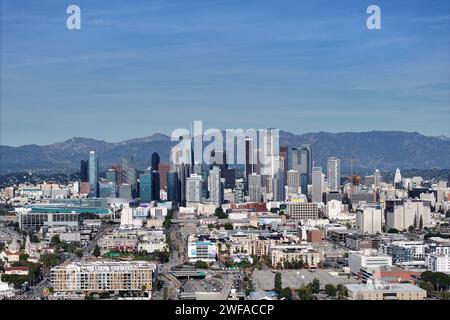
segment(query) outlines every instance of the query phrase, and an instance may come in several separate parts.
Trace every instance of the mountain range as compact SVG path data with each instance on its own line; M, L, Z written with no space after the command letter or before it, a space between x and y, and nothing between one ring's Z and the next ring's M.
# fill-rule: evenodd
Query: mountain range
M377 169L384 170L392 170L396 168L407 169L428 169L435 168L446 169L450 168L450 138L444 136L434 137L426 136L416 132L384 131L329 133L325 132L296 134L280 130L280 144L286 144L291 148L307 143L312 145L315 166L321 166L326 170L326 158L334 156L342 159L342 166L351 161L344 159L353 159L353 170L372 170ZM90 150L96 150L100 160L100 170L105 170L115 163L120 163L123 156L134 154L137 168L144 169L150 165L150 157L153 152L158 152L162 162L168 162L170 147L174 145L169 136L157 133L147 137L132 139L114 143L88 138L75 137L62 142L45 145L0 146L0 174L4 174L22 171L30 171L38 173L71 173L79 170L80 160L87 159Z

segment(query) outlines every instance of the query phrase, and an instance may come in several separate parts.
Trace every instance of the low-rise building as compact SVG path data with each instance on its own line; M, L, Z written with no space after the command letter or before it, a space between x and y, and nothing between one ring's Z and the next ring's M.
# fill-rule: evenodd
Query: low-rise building
M404 283L388 284L375 282L377 283L357 284L349 284L345 285L348 291L348 297L352 300L421 300L425 299L427 294L425 290L419 287L409 283Z
M392 257L378 253L376 250L371 250L367 250L359 251L352 251L349 253L348 262L351 273L360 277L363 277L362 272L365 270L372 271L377 269L383 266L392 266Z
M198 261L211 262L215 262L217 255L217 244L214 239L204 238L199 238L194 235L190 235L188 241L188 256L189 262L194 263Z
M426 265L428 270L434 272L439 272L450 273L450 255L448 254L441 254L433 253L431 254L427 254L426 259Z
M291 262L300 261L306 264L310 267L317 267L320 262L322 261L322 257L321 253L315 250L308 246L300 245L289 245L287 246L275 246L271 248L271 261L273 267L282 266L284 262Z

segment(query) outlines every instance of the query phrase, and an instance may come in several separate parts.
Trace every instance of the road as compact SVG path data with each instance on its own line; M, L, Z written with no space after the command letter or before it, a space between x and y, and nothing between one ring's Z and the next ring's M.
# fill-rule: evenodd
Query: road
M159 278L163 285L162 289L153 295L153 299L158 300L163 299L163 293L165 287L168 291L168 299L174 300L178 300L178 293L181 287L180 281L170 273L173 268L184 263L186 259L186 244L185 240L182 235L181 231L179 227L175 225L171 225L170 229L167 231L171 244L171 255L168 262L163 265L162 266L160 271Z
M82 247L83 255L83 257L87 257L92 255L92 252L97 244L100 238L104 236L107 232L116 228L117 228L117 225L111 225L107 224L104 228L99 231L94 238L90 240L87 244Z

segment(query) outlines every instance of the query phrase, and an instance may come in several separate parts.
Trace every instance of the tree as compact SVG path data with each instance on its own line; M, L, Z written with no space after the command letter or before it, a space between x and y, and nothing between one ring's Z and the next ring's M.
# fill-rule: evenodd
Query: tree
M408 227L408 231L411 232L413 232L415 229L416 228L412 225Z
M419 229L421 230L423 227L423 217L421 214L419 222Z
M337 293L337 290L335 286L331 284L326 284L325 287L325 291L329 297L335 297Z
M79 249L75 250L74 254L78 257L82 257L83 253L83 250L82 249Z
M286 287L282 289L281 293L282 297L283 297L290 300L291 298L292 300L292 289L290 287Z
M446 291L440 293L440 298L443 300L450 300L450 292Z
M29 255L25 253L21 253L23 254L20 254L19 259L19 261L23 261L26 262L28 260L29 256Z
M419 284L419 287L425 290L426 290L427 294L428 298L429 297L433 296L434 292L434 285L430 282L425 281L421 281Z
M300 299L301 300L311 300L313 299L311 287L308 284L307 286L303 286L299 289L297 290L298 296Z
M13 274L9 275L3 274L1 276L1 281L5 282L10 283L14 286L15 289L20 289L25 282L29 281L29 277L25 275L21 275Z
M224 229L227 230L233 230L233 225L230 223L225 223L224 225Z
M96 257L99 257L101 255L100 248L98 245L96 245L93 251L93 255Z
M170 228L172 217L173 219L173 212L172 210L168 210L167 215L165 217L165 221L164 219L163 225L166 230Z
M206 269L208 267L207 263L201 260L197 260L195 263L195 267L199 269Z
M226 213L225 213L221 207L219 207L215 209L215 215L220 219L226 219L228 217Z
M421 278L424 282L429 282L433 285L436 290L445 289L450 287L450 276L446 274L441 272L436 272L426 271L422 273Z
M342 284L338 284L336 288L337 288L338 299L343 299L348 296L348 292L346 288Z
M391 228L386 232L389 233L394 234L398 234L399 232L400 231L395 228Z
M414 219L414 223L413 224L414 228L417 228L417 217L415 214Z
M312 292L316 294L320 292L320 282L318 278L314 278L312 282L311 281L311 286Z
M104 292L101 292L99 295L99 299L109 299L110 297L110 292L106 292L108 291Z
M277 293L281 293L282 291L282 279L280 271L275 274L274 285L274 289Z
M59 264L60 261L57 255L49 253L45 253L41 256L40 260L44 267L45 268L50 268Z
M59 235L55 235L51 238L50 242L51 244L55 246L55 245L59 245L61 241L60 242L60 237Z

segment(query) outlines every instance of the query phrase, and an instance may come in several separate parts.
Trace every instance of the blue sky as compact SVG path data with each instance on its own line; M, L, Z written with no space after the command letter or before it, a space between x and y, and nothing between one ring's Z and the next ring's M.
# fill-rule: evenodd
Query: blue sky
M176 128L188 128L192 120L204 120L204 127L231 128L258 128L275 127L295 133L388 130L416 131L428 135L450 135L450 2L446 0L412 1L315 0L269 1L261 0L151 1L73 1L53 0L32 1L2 0L1 25L1 144L11 145L52 143L79 136L115 141L144 136L157 132L169 134ZM367 30L366 25L366 9L371 3L381 6L382 30ZM66 27L66 7L71 4L80 5L82 30L69 31Z

